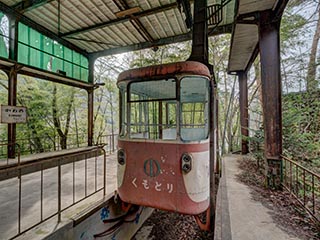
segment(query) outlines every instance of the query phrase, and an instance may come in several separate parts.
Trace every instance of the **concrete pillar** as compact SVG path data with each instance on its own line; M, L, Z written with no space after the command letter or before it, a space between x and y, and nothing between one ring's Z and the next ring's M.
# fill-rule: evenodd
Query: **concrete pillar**
M282 175L282 160L281 156L282 152L282 131L281 96L281 84L280 61L280 47L279 32L280 22L272 21L272 15L271 11L261 12L259 27L259 44L261 64L262 99L263 105L265 144L265 155L267 163L266 176L267 174L268 183L270 187L279 188L281 187Z
M240 114L241 134L241 143L242 141L241 153L245 155L249 152L248 141L249 133L248 129L249 125L248 116L248 94L247 77L247 73L245 72L240 72L238 73L239 81L239 90L240 94L239 96Z

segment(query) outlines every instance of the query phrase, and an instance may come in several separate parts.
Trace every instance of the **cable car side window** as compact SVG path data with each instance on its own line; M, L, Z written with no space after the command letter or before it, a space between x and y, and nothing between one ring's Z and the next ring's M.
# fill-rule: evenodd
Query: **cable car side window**
M209 119L208 121L209 113L209 79L202 77L185 77L181 80L180 89L180 103L181 101L180 109L181 113L180 128L181 139L187 141L198 141L203 140L208 138L209 130Z
M120 117L120 137L124 137L126 135L127 131L127 112L126 103L127 99L126 84L124 83L120 83L118 87L119 87L120 93L120 112L121 110Z
M176 139L176 104L177 106L176 97L176 80L172 78L169 79L134 82L130 83L129 88L129 123L130 121L129 134L130 138L153 139Z

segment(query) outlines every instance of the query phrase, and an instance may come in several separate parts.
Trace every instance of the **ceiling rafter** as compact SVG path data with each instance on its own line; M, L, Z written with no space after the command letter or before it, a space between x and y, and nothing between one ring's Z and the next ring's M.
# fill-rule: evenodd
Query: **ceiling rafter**
M193 20L191 12L190 1L186 0L177 0L179 7L180 12L181 10L181 5L183 10L183 11L185 14L185 22L188 29L190 29L192 26Z
M153 42L154 40L153 38L141 22L138 17L133 16L133 14L128 14L129 18L130 16L130 21L132 25L141 36L147 41ZM126 1L127 0L116 0L114 1L113 1L117 6L120 11L129 12L127 11L131 9L130 7Z
M95 25L79 29L65 33L64 33L59 36L63 37L75 35L80 34L91 31L101 28L107 27L121 23L130 21L133 17L136 18L140 18L142 17L151 15L175 8L177 8L177 2L173 3L154 8L138 13L132 14L131 17L127 16L109 21L100 23Z
M174 43L186 41L191 40L192 36L191 32L187 32L189 33L169 37L156 40L153 42L146 42L130 45L118 47L96 52L90 53L90 56L95 59L106 56L133 51L135 51L150 48L154 48L156 47ZM219 26L213 30L215 31L213 31L210 35L211 36L220 35L218 34L225 33L230 33L232 32L233 24L227 24L229 25Z
M55 1L56 0L24 0L12 6L16 11L23 12L29 11L33 9L37 8L48 3Z

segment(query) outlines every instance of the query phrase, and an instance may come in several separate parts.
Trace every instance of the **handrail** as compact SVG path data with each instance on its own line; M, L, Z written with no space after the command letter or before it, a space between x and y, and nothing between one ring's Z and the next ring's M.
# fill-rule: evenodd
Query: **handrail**
M32 141L36 138L21 138L14 140L19 147L19 155L25 155L44 152L48 152L57 151L62 149L60 141L62 139L58 135L54 137L48 135L44 135L37 138L41 144L37 148L29 141ZM75 134L68 134L66 145L66 149L73 149L87 146L87 134L81 134L79 135ZM97 143L104 143L108 145L107 147L110 151L110 153L114 152L116 148L115 143L115 139L117 136L117 134L105 134L107 135L97 136ZM7 150L2 147L8 144L6 140L0 140L0 158L5 158L7 154Z
M313 220L319 224L320 222L320 175L306 168L300 164L287 157L282 155L283 163L283 177L282 186L289 192L294 196L299 203L313 218Z
M15 152L15 156L16 154L15 158L17 158L17 164L20 164L21 152L20 145L16 143L1 143L0 141L0 148L5 147L8 149L9 146L14 146L17 150ZM9 164L9 158L7 154L6 155L6 159L5 157L7 164L8 166ZM0 155L0 168L3 167L3 164L1 164L1 160L4 160L2 159L1 158L1 153Z
M288 158L288 157L281 155L282 158L288 161L293 163L301 168L307 172L311 174L317 176L315 177L320 178L320 174L318 174L306 168L300 164L296 162L291 159Z
M61 222L61 215L64 211L89 198L97 194L106 195L106 152L102 145L95 148L89 147L87 151L84 149L78 153L73 152L65 156L52 156L52 158L46 158L35 161L19 162L20 164L9 165L4 168L0 169L0 179L4 180L17 178L17 184L9 187L14 191L17 189L18 195L14 201L17 207L17 224L16 233L5 233L10 236L4 236L8 239L13 239L37 226L42 223L57 216L57 221ZM39 202L35 201L32 205L37 206L36 212L39 212L40 218L35 220L26 226L24 226L23 217L24 207L28 206L27 199L34 195L40 194ZM32 176L32 180L34 186L32 191L23 191L24 186L30 185L30 176ZM54 204L56 206L52 208L50 204L45 203L51 199L56 199ZM45 186L50 182L50 192ZM30 175L31 172L37 175ZM0 211L6 211L4 208ZM69 186L67 191L66 186Z

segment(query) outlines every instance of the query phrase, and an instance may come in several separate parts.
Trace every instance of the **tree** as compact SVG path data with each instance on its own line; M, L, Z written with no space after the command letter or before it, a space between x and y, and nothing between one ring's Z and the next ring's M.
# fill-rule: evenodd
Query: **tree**
M153 65L163 64L187 60L190 54L191 50L191 46L190 42L182 42L184 43L170 44L172 45L163 46L159 47L156 51L151 49L140 50L140 51L133 53L133 59L130 64L130 68L135 68Z
M57 86L55 83L53 87L52 98L52 114L54 126L59 136L60 140L60 145L62 149L67 149L67 139L69 131L72 109L74 101L75 89L71 88L70 95L68 93L67 97L61 96L59 96L59 99L63 98L65 100L63 106L64 104L64 108L58 108L57 99L57 94L58 96L57 90ZM65 117L65 126L62 125L61 117ZM67 110L63 112L66 114L63 114L61 111L61 109ZM66 93L66 91L63 91L63 87L61 87L62 92Z
M317 11L317 21L315 33L314 32L312 43L309 61L307 72L306 83L307 87L307 91L313 91L316 89L318 89L318 85L319 85L318 81L316 78L316 67L317 65L316 58L318 47L319 40L320 36L320 3L318 3L316 7Z
M96 82L103 83L105 85L98 88L100 89L95 90L95 102L94 125L95 141L97 144L101 142L103 137L109 133L113 135L117 132L118 124L118 117L116 113L118 112L118 97L117 99L118 92L116 84L116 79L118 74L125 69L126 64L116 61L116 58L112 57L106 57L100 59L96 62L95 69Z

